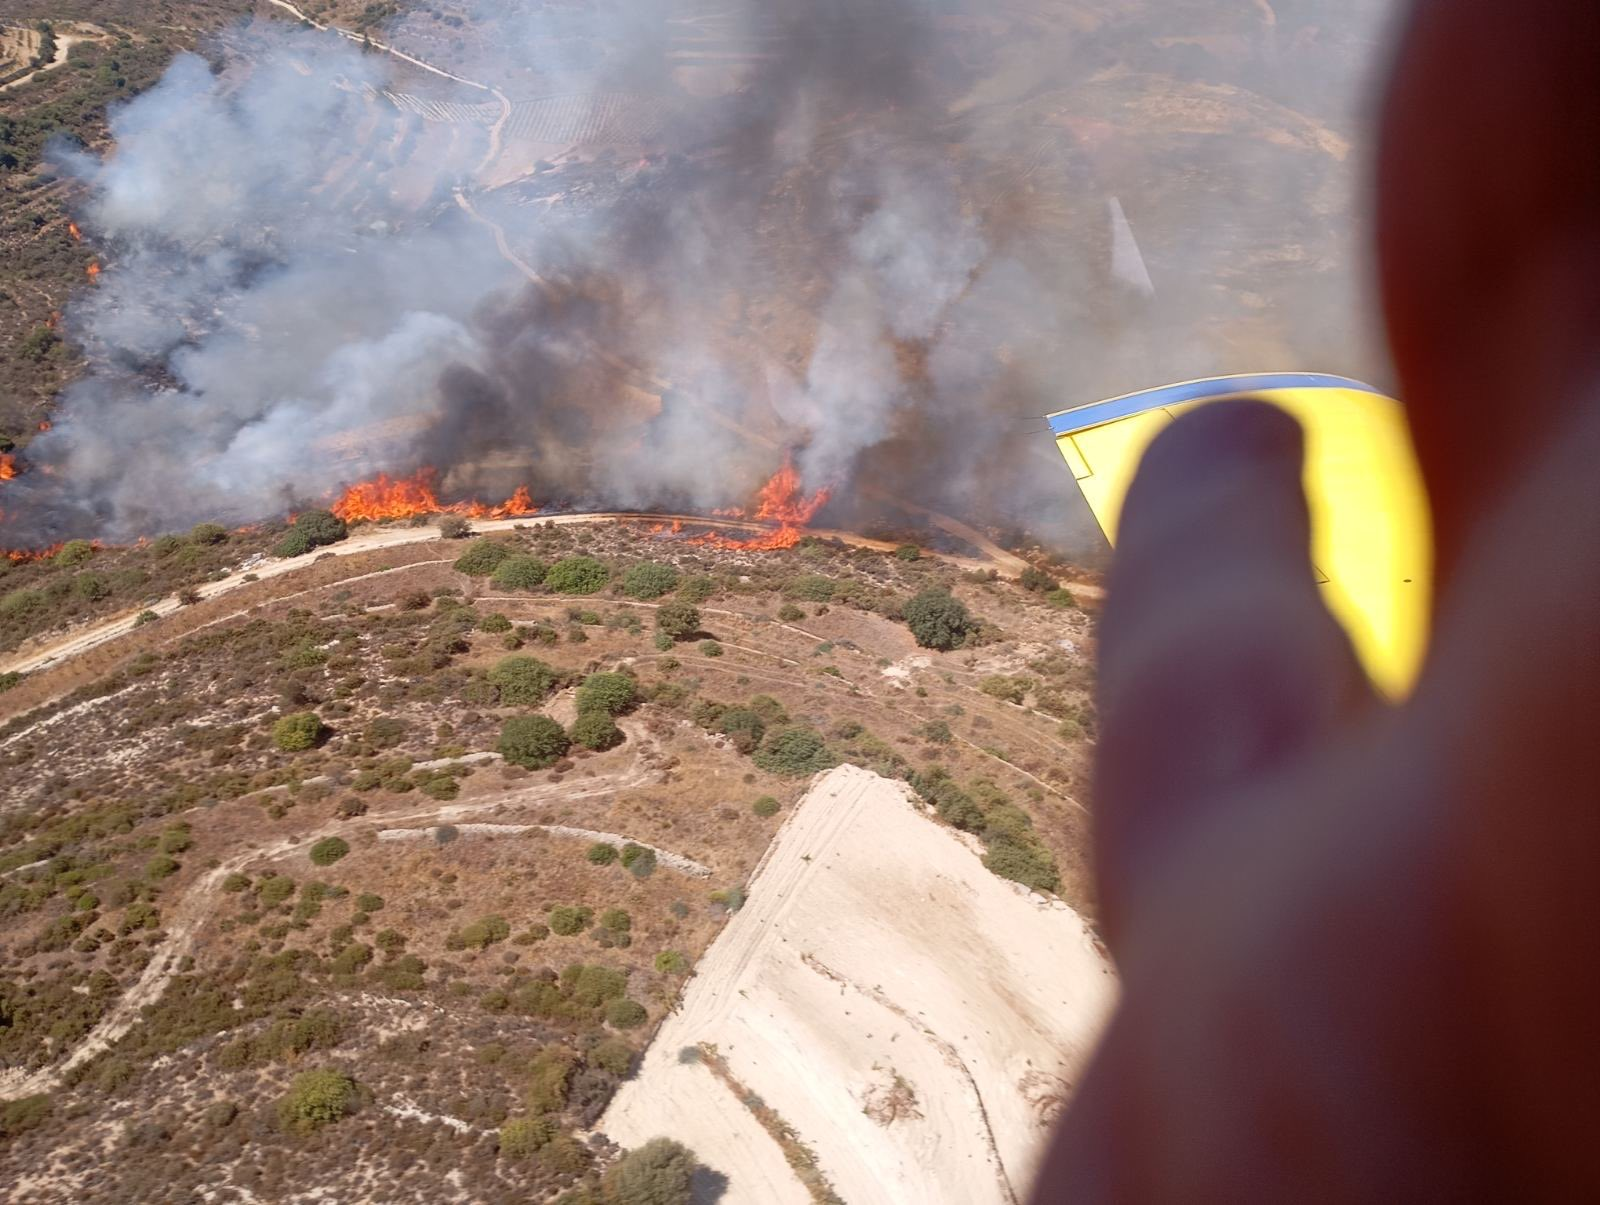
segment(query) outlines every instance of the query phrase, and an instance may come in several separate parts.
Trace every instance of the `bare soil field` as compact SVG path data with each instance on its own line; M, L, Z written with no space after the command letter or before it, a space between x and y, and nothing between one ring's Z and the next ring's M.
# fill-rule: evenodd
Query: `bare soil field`
M779 1145L700 1057L685 1053L709 1043L743 1083L792 1128L834 1190L850 1203L1014 1202L1025 1195L1047 1127L1064 1100L1115 996L1115 977L1088 929L1074 911L989 876L962 837L921 815L900 784L848 765L821 775L779 834L750 885L750 899L708 950L682 1000L646 1053L639 1075L622 1086L598 1128L624 1146L664 1133L685 1143L728 1181L725 1203L806 1201L808 1193L786 1166Z

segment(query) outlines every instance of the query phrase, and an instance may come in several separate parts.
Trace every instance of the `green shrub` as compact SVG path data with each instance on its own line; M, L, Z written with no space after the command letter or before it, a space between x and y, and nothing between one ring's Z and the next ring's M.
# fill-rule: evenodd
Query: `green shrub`
M408 726L404 721L397 718L380 716L370 721L363 730L363 741L373 749L390 749L402 743L408 732Z
M477 949L483 949L490 945L506 940L510 935L510 926L503 916L492 915L473 922L464 927L460 933L463 942L466 946Z
M149 609L145 609L136 616L133 627L141 627L158 620L160 616L154 611Z
M839 760L828 747L820 733L806 725L791 725L770 731L753 756L756 765L768 772L786 776L809 775L836 765Z
M765 733L766 725L761 716L752 709L743 707L732 707L723 711L716 721L714 730L730 737L737 751L744 754L750 754L758 747Z
M557 722L543 715L519 715L505 719L497 749L508 762L530 769L540 769L552 765L566 753L570 744L568 736Z
M805 611L792 603L785 602L779 609L776 617L781 621L791 623L799 621L805 617Z
M673 950L665 950L660 952L655 956L654 965L656 971L665 974L684 974L689 968L689 961L683 953Z
M769 818L777 814L780 810L780 805L777 799L769 795L764 795L753 802L752 810L756 816L763 818Z
M603 564L591 557L579 555L563 558L552 565L546 575L544 584L552 590L567 594L589 595L596 593L605 586L610 574Z
M590 846L586 856L589 862L598 865L610 865L617 860L618 852L615 846L608 843L597 843Z
M494 567L491 580L494 587L503 590L532 591L538 589L543 585L550 568L546 562L534 556L519 553L507 557Z
M676 569L667 565L647 561L636 563L628 568L622 580L622 590L630 597L641 600L651 600L669 593L676 588L679 582L679 575Z
M148 861L145 869L146 877L152 880L158 880L169 876L177 872L180 868L180 862L165 854L157 854Z
M620 1039L608 1037L601 1040L590 1051L586 1059L589 1064L619 1078L626 1076L632 1067L634 1052L628 1044Z
M636 680L629 675L617 672L600 672L588 676L577 692L576 703L580 712L596 710L612 716L624 714L635 706L638 697Z
M1006 702L1021 704L1034 684L1030 679L1000 675L985 677L978 686L983 693Z
M913 562L921 559L922 551L918 545L908 543L898 546L894 553L895 558L904 562Z
M197 545L213 545L221 543L227 539L228 534L227 529L217 523L202 522L191 528L188 538L191 543Z
M495 573L502 564L515 555L514 547L504 542L481 537L471 542L453 564L454 570L470 576L487 577Z
M709 639L701 642L698 646L698 651L704 656L713 658L722 656L724 651L719 642Z
M295 1077L286 1095L280 1098L277 1107L278 1117L285 1128L302 1133L309 1133L338 1120L354 1111L358 1101L358 1086L348 1077L332 1070L320 1069L303 1072Z
M314 545L306 533L297 529L291 529L273 546L272 553L275 557L287 559L307 554L313 549Z
M235 872L227 875L223 880L221 886L223 891L231 893L239 893L251 887L251 880L242 873Z
M1079 605L1074 595L1066 589L1060 588L1048 592L1045 596L1045 602L1055 609L1076 609Z
M586 907L568 906L556 906L549 911L548 922L551 932L559 936L573 936L583 931L592 918L592 911Z
M502 613L496 612L484 617L479 623L480 630L493 633L504 633L512 631L513 625L510 619Z
M508 656L498 661L488 674L488 681L498 689L500 701L505 704L520 706L535 706L542 702L556 681L555 671L544 662L530 656Z
M186 825L164 829L159 839L158 847L162 853L173 854L182 853L192 845L192 838Z
M296 884L291 877L284 875L270 875L261 879L256 888L257 898L263 907L270 908L282 903L295 894Z
M307 750L315 746L323 732L323 726L318 716L313 712L300 712L282 716L274 723L271 733L273 742L279 750L286 752L297 752Z
M12 1138L39 1127L51 1117L52 1101L48 1094L36 1094L6 1101L0 1107L0 1138Z
M608 712L597 710L588 710L580 712L570 729L570 738L573 743L593 751L604 751L615 747L623 741L624 735Z
M53 564L66 568L76 567L90 560L94 556L96 549L90 541L80 539L66 541L52 559Z
M362 893L356 897L355 906L358 911L365 913L370 913L378 911L384 908L386 902L382 896L371 893Z
M437 527L441 537L447 539L462 539L471 534L472 529L469 521L460 515L449 514L441 517L438 522Z
M1056 891L1060 884L1058 869L1053 854L1035 838L1023 842L1004 835L991 839L986 836L987 851L983 858L983 864L994 874L1023 884L1036 890Z
M349 533L345 522L327 510L313 509L298 514L294 522L293 530L303 534L313 547L325 546L344 540Z
M655 868L657 860L654 849L630 842L623 845L620 855L621 864L637 878L647 878Z
M626 933L631 931L631 916L626 910L614 908L601 913L599 920L601 926L613 932L620 933Z
M666 652L674 647L674 643L673 638L662 632L658 632L653 639L653 645L659 651Z
M520 1117L509 1120L501 1127L498 1137L498 1150L501 1155L510 1158L526 1158L545 1148L556 1135L555 1123L547 1117Z
M835 597L836 585L832 579L821 575L807 574L790 579L783 587L783 594L787 599L825 603L830 601Z
M655 623L657 632L673 640L685 639L699 630L701 622L701 614L696 606L682 598L678 598L663 604L657 609Z
M917 731L922 738L932 743L943 745L953 743L954 735L948 723L942 720L936 720L921 725Z
M918 644L923 647L948 650L958 647L977 626L964 605L943 589L932 588L915 595L906 605L904 612L906 622Z
M658 1137L625 1154L606 1172L602 1182L607 1205L689 1205L692 1199L692 1180L698 1164L692 1152L680 1143L664 1137Z
M1020 584L1022 588L1031 592L1046 594L1058 588L1058 583L1050 574L1029 565L1020 576Z
M334 864L348 854L350 847L344 839L336 836L331 836L314 843L309 852L309 857L313 864L324 867Z
M648 1017L647 1010L636 1001L626 998L611 1001L606 1007L605 1018L608 1023L619 1029L632 1029L644 1024Z

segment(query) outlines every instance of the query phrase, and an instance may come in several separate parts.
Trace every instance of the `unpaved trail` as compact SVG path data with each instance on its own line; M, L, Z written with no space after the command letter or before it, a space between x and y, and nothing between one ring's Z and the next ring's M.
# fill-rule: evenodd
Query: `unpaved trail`
M626 835L552 824L511 824L470 822L450 826L460 833L490 836L515 836L537 831L547 832L553 835L618 846L633 844L649 850L655 855L658 865L695 877L708 878L712 873L711 868L683 855ZM437 835L437 828L388 828L377 831L377 840L387 842L423 840Z
M166 937L134 983L101 1020L65 1058L30 1073L20 1067L0 1071L0 1100L52 1091L70 1070L108 1049L140 1020L143 1007L157 1003L211 915L214 899L225 877L253 865L278 860L299 853L323 838L372 828L374 824L418 819L450 824L457 816L490 810L510 803L525 805L558 798L563 801L617 792L640 784L647 779L636 756L627 768L577 783L544 784L487 798L364 819L329 822L311 832L289 836L264 847L245 850L214 867L190 885L170 911L163 906L163 927ZM660 865L682 862L709 876L710 869L669 851L657 850Z
M1050 1122L1077 1075L1115 996L1115 980L1083 921L1065 905L1031 895L987 873L971 845L917 810L900 785L852 766L821 775L787 821L755 872L748 898L699 963L678 1011L665 1020L634 1079L624 1084L597 1128L627 1147L661 1133L684 1142L730 1181L724 1205L808 1200L775 1143L708 1068L679 1058L685 1047L714 1043L735 1075L793 1127L839 1195L853 1205L1010 1205L1026 1195ZM908 1087L916 1105L886 1124L867 1115L865 1107L899 1082Z

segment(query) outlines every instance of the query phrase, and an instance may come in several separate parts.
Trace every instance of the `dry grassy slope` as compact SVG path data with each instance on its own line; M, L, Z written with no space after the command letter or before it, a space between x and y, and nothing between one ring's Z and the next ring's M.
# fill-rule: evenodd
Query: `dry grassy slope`
M687 641L664 655L650 638L655 603L608 592L582 599L506 592L449 567L462 545L433 542L339 558L241 588L207 627L203 603L62 667L95 683L1 727L0 992L14 1021L0 1041L0 1098L39 1091L45 1099L6 1107L0 1169L28 1179L30 1200L113 1201L246 1187L262 1200L310 1188L396 1200L524 1200L580 1178L593 1152L562 1142L522 1160L493 1153L504 1120L548 1108L566 1132L590 1124L648 1029L619 1028L539 978L578 962L622 972L627 996L658 1021L684 981L655 956L670 949L696 960L723 923L722 892L747 882L783 815L764 820L750 806L762 794L791 805L806 779L769 774L695 719L704 703L764 703L822 731L843 756L887 770L942 765L968 785L985 776L1026 810L1061 865L1063 898L1091 912L1082 859L1084 739L1056 719L980 691L992 676L1035 678L1026 700L1086 720L1092 621L1082 612L1053 610L1007 581L965 581L953 566L819 544L780 554L729 553L674 544L624 524L505 532L547 558L583 549L619 567L648 556L710 580L701 615L721 655ZM421 764L493 748L506 707L486 693L484 671L508 653L498 614L520 627L530 652L567 674L627 665L652 697L628 720L622 746L538 773L477 759L454 796ZM817 594L826 577L869 606L944 581L999 630L994 643L946 655L917 649L903 624L851 603L786 600L784 591ZM284 1132L273 1109L295 1073L316 1065L345 1069L363 1088L356 1115L308 1138ZM589 842L538 825L614 833L709 866L706 879L659 867L647 878L585 860ZM268 735L275 715L310 708L332 729L320 748L280 753ZM515 939L459 949L464 926L497 915ZM577 936L543 935L553 905L592 910ZM588 934L609 908L627 911L630 945ZM456 840L378 841L378 831L454 826ZM351 852L325 868L309 861L312 844L337 834ZM470 607L396 605L416 594L454 590ZM562 1092L538 1083L557 1057L575 1060Z

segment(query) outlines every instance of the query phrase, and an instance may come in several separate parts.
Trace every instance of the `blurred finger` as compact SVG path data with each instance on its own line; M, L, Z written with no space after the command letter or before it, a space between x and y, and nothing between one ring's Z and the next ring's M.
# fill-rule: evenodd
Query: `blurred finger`
M1119 914L1142 869L1233 785L1301 750L1372 697L1346 637L1321 602L1309 562L1309 521L1302 485L1302 435L1298 423L1277 408L1255 402L1223 402L1201 408L1176 422L1151 445L1126 500L1101 636L1100 679L1101 738L1097 758L1097 861L1106 916L1114 939Z

